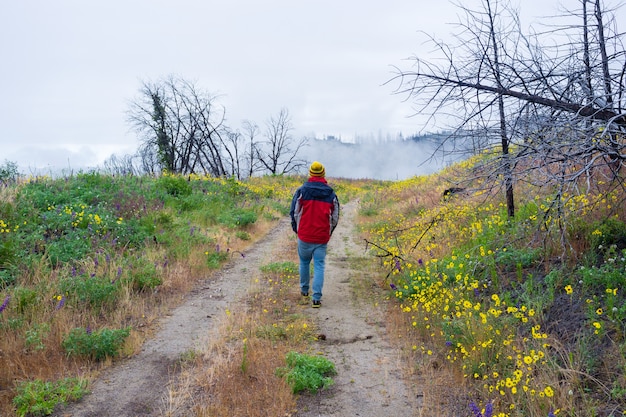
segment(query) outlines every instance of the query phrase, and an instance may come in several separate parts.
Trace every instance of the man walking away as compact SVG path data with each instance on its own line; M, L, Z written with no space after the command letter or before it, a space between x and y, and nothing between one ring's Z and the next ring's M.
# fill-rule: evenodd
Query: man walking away
M298 242L299 268L301 295L309 296L310 282L310 264L312 259L314 273L312 285L312 307L319 308L321 304L327 244L338 223L340 207L338 199L333 189L328 184L325 178L325 168L320 162L314 161L309 168L309 178L294 194L291 205L290 213L293 232L297 234Z

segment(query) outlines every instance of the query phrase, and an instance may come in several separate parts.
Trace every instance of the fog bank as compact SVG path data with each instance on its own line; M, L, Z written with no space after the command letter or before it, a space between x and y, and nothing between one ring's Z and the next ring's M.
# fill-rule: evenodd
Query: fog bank
M441 170L446 164L439 155L433 156L436 147L428 141L415 142L411 140L353 144L341 142L336 140L311 140L308 145L301 150L301 157L309 161L317 160L325 165L327 177L336 177L358 179L398 180L406 179L415 176L429 174Z

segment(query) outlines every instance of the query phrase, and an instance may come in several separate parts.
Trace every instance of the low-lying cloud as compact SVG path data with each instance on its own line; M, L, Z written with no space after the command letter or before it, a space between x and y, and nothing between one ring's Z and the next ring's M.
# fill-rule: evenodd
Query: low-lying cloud
M445 162L439 157L434 157L436 149L434 145L426 141L414 141L410 140L400 141L376 142L356 144L345 143L335 140L312 140L303 151L304 158L308 161L318 160L325 165L327 177L336 177L360 179L401 180L414 176L430 174L444 168Z

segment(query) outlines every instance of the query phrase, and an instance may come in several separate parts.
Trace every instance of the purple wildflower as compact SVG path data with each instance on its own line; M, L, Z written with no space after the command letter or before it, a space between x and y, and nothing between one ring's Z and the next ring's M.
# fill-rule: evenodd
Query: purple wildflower
M97 268L99 264L99 262L97 257L95 257L94 260L94 266Z
M117 272L116 279L117 279L121 276L122 272L122 268L123 267L119 266Z
M556 417L554 413L554 410L551 408L549 412L548 417Z
M485 409L484 417L492 417L493 413L493 406L492 402L490 402L486 404Z
M8 294L5 298L4 302L0 306L0 313L2 313L7 307L10 300L10 296Z
M86 334L90 335L92 334L92 330L90 326L88 324L85 330L86 332Z
M397 286L393 283L390 283L390 286L392 290L397 290Z
M65 296L61 296L61 297L58 301L57 306L56 304L55 310L59 310L64 306L65 302Z
M107 253L105 257L106 263L109 264L111 260L110 254Z
M215 251L218 253L220 252L220 246L221 245L217 244L216 245Z
M453 345L452 341L446 341L445 344L447 347L451 347Z
M195 231L195 226L192 226L190 230L190 236L193 236Z
M74 277L75 277L77 273L76 268L75 266L72 266L71 272L71 276Z
M475 417L483 417L481 412L478 406L473 401L471 402L470 402L469 406Z
M395 258L395 269L399 272L403 271L402 270L401 264L399 259L397 258Z
M478 288L474 288L474 295L475 297L479 297L480 293L480 292Z
M423 265L423 261L420 257L418 260L418 263L421 267Z

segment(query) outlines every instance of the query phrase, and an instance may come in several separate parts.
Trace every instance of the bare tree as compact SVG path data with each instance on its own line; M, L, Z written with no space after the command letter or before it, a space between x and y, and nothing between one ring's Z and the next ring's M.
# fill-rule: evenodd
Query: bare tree
M131 155L126 155L120 156L113 154L108 158L104 161L103 165L104 171L112 175L123 176L130 176L137 175L140 173L135 166L134 161L134 157Z
M223 159L224 152L228 152L223 143L225 110L215 104L216 98L207 92L201 90L192 83L183 79L170 76L169 78L153 83L144 82L138 98L132 102L128 114L128 119L138 133L142 135L144 151L152 150L158 159L161 169L176 173L202 173L217 176L227 175L228 171ZM153 155L148 152L142 152L142 155Z
M302 147L307 144L307 139L303 138L299 140L295 140L291 135L293 127L289 113L287 109L282 108L276 117L273 116L267 121L266 126L265 137L266 141L256 148L257 159L268 172L275 175L295 172L307 164L305 160L298 159L298 154Z
M259 133L259 126L250 120L245 120L243 123L243 129L244 133L241 135L245 137L246 144L245 151L243 156L246 169L247 178L253 176L255 172L259 171L263 167L257 157L258 153L259 155L257 137Z
M562 192L568 187L575 187L581 176L595 169L599 173L609 171L615 181L622 186L618 173L625 161L624 140L626 121L624 110L624 51L619 33L613 27L601 0L579 0L581 10L565 14L570 20L568 24L530 35L523 34L520 28L518 13L504 1L482 0L483 11L474 11L457 4L465 13L465 20L459 22L458 44L453 46L430 37L441 59L426 60L415 57L413 70L400 70L394 79L400 82L397 92L407 94L416 104L418 112L459 118L452 137L473 138L479 135L494 138L486 142L487 149L499 143L501 157L479 168L483 178L504 178L509 216L513 216L512 187L514 181L537 181L538 185L556 183ZM572 17L582 19L579 25L571 25ZM549 43L557 35L560 40Z

